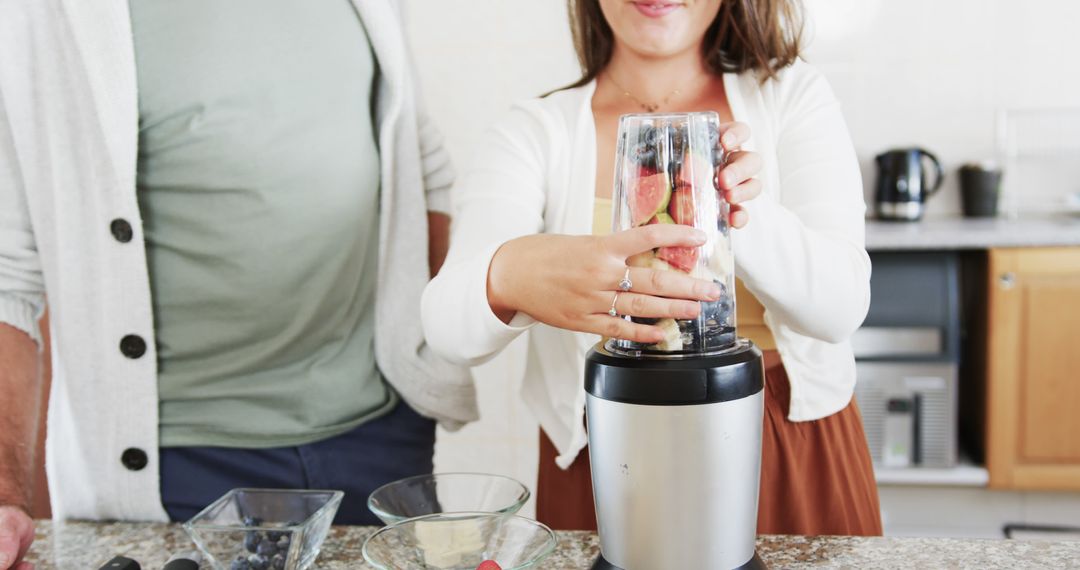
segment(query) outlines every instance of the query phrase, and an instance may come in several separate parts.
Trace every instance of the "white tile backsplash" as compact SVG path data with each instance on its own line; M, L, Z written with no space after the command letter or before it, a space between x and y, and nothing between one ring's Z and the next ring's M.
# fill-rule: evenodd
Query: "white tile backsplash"
M996 122L1000 109L1080 107L1080 32L1080 3L1067 0L1035 0L1023 3L989 0L806 0L810 22L806 58L828 77L842 105L863 168L867 197L872 192L874 155L893 146L920 145L937 154L948 171L943 192L931 200L927 216L945 216L960 212L957 168L964 162L996 156ZM459 168L463 168L486 127L516 100L533 96L576 80L578 69L570 41L565 5L561 0L411 0L405 4L407 26L428 110L445 135L448 148ZM440 432L436 461L438 470L484 470L515 476L535 490L537 435L535 421L517 397L525 352L519 343L514 350L478 370L483 419L457 433ZM972 501L999 515L1034 516L1045 511L1047 519L1069 518L1053 511L1055 503L1038 498L1026 505L985 495L929 495L961 511ZM913 511L935 502L909 502L910 494L888 493L899 500L889 516L896 521L916 521ZM1043 184L1025 193L1023 202L1046 205L1058 200L1063 190L1056 184ZM994 526L960 518L947 532L977 534L989 533ZM894 526L897 532L918 533L922 524Z

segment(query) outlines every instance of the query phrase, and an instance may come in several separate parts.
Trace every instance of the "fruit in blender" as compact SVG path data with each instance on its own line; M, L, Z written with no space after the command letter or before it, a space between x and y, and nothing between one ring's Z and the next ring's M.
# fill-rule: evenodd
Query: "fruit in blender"
M649 221L648 224L676 224L675 220L669 215L665 212L660 212Z
M476 570L502 570L501 566L493 560L485 560L478 566Z
M668 208L668 212L675 223L685 225L694 226L695 222L695 214L693 188L684 186L679 188L674 192Z
M657 250L657 258L666 262L675 268L687 273L692 272L696 266L700 253L698 247L662 247Z
M644 225L658 213L664 212L667 208L671 197L671 186L669 177L664 172L637 179L630 190L629 203L633 227Z

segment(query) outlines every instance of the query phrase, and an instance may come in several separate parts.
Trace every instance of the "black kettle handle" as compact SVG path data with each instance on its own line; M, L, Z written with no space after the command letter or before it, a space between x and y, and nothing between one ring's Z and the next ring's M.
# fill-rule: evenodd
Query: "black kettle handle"
M943 184L945 175L944 170L940 162L935 155L921 148L918 151L922 157L926 157L930 159L935 167L936 175L935 181L926 192L925 195L927 197L931 196L939 190Z

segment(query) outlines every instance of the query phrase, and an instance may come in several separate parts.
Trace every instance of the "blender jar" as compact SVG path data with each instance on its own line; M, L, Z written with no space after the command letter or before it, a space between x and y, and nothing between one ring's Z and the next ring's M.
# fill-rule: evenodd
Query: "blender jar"
M608 351L631 356L674 356L716 353L736 345L734 263L729 237L729 206L718 187L717 172L726 159L719 141L719 117L714 111L676 114L635 114L621 116L619 124L614 182L613 232L621 231L652 224L681 224L695 227L707 233L707 243L698 247L662 247L630 257L627 265L662 271L676 271L717 283L721 289L720 299L714 302L701 302L701 314L693 320L657 319L623 317L639 323L658 326L667 333L663 341L651 345L616 339L607 342Z

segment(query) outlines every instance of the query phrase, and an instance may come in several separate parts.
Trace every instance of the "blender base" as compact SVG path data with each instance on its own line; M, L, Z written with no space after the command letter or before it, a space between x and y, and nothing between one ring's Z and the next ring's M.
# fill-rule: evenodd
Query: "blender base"
M755 551L754 556L747 562L732 570L768 570L767 566ZM612 564L604 559L603 555L600 555L591 567L591 570L624 570Z

